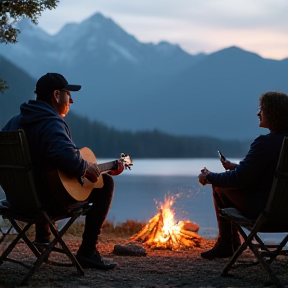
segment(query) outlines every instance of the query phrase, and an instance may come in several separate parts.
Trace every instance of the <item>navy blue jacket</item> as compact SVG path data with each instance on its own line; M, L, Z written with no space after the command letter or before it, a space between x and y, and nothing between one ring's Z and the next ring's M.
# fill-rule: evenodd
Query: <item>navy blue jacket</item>
M27 103L23 103L20 107L20 114L14 117L6 124L2 130L16 130L22 128L25 132L30 149L32 161L34 166L35 176L37 187L46 194L45 200L50 202L48 198L52 195L49 192L47 181L47 172L53 169L59 169L67 174L78 178L83 175L88 165L86 161L81 158L79 150L73 142L71 136L69 128L64 120L51 105L45 102L36 100L31 100Z
M257 137L250 146L250 150L246 156L235 169L220 173L211 173L207 175L207 180L213 185L217 187L228 188L235 188L243 190L243 204L254 203L260 210L264 208L267 202L278 160L284 136L288 134L287 132L283 133L271 133Z

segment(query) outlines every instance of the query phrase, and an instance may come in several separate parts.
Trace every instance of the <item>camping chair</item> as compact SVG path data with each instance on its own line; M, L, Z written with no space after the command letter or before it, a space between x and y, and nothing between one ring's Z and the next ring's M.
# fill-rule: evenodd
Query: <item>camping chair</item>
M31 266L20 284L25 286L29 280L42 264L44 261L49 263L48 259L51 252L54 251L66 254L73 264L77 269L80 274L84 275L83 269L75 257L64 242L62 237L67 230L80 215L84 215L88 210L90 206L86 204L67 213L67 214L57 218L52 218L43 208L39 199L35 185L33 175L33 170L27 141L23 130L15 131L0 131L0 184L6 195L6 199L0 202L0 214L4 219L8 219L11 224L18 234L15 238L4 251L0 257L0 265L5 261L10 261L19 263L26 267L28 266L22 261L14 259L8 257L20 239L24 241L36 257L36 259ZM52 233L55 238L48 244L41 247L32 243L25 233L35 222L48 222ZM69 219L62 229L58 232L54 222L65 218ZM1 238L7 236L8 230ZM24 222L24 226L19 223L18 221ZM59 247L55 246L59 243Z
M288 240L288 137L286 136L283 141L281 150L271 190L266 207L256 221L251 220L246 218L233 208L226 208L221 210L221 215L232 222L243 237L244 241L234 254L229 260L222 272L220 276L227 276L230 269L237 259L248 246L258 260L255 264L260 264L269 275L273 283L278 287L283 287L280 281L272 270L270 265L276 258L279 254L286 255L286 251L283 249ZM285 233L283 239L280 244L270 245L264 243L261 238L266 233ZM264 233L261 237L259 233ZM245 233L244 228L247 229Z

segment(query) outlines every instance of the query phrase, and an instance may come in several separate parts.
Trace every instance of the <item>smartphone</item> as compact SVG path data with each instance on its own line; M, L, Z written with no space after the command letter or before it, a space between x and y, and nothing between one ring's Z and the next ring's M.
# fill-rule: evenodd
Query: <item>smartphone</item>
M217 153L218 151L219 157L221 162L225 162L226 160L225 156L218 150Z

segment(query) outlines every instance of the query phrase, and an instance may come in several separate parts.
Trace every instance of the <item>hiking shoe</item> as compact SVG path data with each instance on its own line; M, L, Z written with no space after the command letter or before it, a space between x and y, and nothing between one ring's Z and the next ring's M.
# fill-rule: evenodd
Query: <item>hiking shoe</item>
M215 258L226 258L231 257L234 253L232 247L228 247L224 248L225 247L220 247L219 244L216 244L213 248L205 252L202 252L201 255L202 258L211 260Z
M111 260L104 259L96 249L89 255L81 254L81 251L77 253L76 258L79 262L83 268L94 268L103 270L107 270L115 268L117 265L117 263Z
M205 252L202 252L201 255L202 258L211 260L215 258L226 258L231 257L234 253L234 247L233 243L229 240L224 241L221 237L218 237L217 241L212 249L209 250ZM238 247L238 243L235 243L235 249L237 245Z

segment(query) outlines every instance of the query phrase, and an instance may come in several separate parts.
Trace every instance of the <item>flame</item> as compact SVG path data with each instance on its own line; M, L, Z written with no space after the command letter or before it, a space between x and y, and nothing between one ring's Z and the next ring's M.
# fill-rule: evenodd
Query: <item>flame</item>
M174 250L190 247L199 246L201 238L196 232L198 231L199 227L198 225L189 221L179 221L177 224L174 218L175 213L172 207L179 195L169 197L165 195L163 205L160 201L158 209L158 214L151 218L148 223L144 226L140 232L132 236L131 239L140 241L144 243L148 246L152 248L166 248Z

